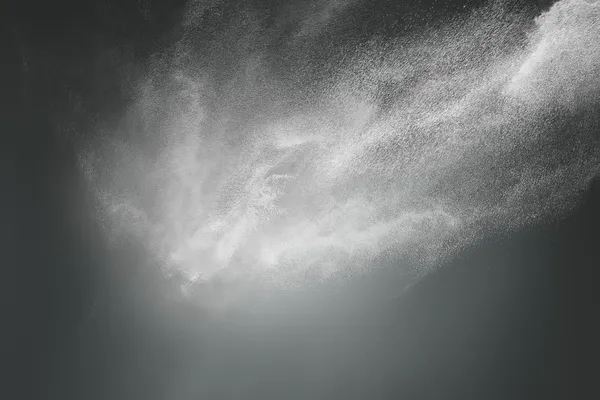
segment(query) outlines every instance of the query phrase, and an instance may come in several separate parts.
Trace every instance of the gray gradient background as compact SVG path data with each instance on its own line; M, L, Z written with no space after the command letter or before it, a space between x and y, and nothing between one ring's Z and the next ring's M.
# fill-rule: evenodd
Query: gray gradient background
M458 2L422 2L196 3L195 7L159 2L55 3L38 8L21 1L3 9L3 26L7 28L2 103L3 145L3 245L5 273L2 283L3 398L142 399L397 399L593 398L596 252L599 225L597 175L599 62L597 9L597 3L566 1L537 29L533 19L552 5L499 1L496 6ZM208 77L205 112L217 145L241 153L225 160L234 171L255 171L258 165L244 161L246 127L296 123L301 109L300 128L322 130L321 119L338 121L363 111L345 100L350 92L377 108L370 118L384 131L395 109L415 116L421 135L439 137L438 128L419 125L418 112L438 109L439 89L420 90L437 77L449 79L445 90L474 90L463 113L440 122L462 145L415 139L407 152L388 135L367 147L342 174L348 181L319 190L370 195L368 203L394 214L424 210L442 200L466 226L457 236L439 236L438 225L419 227L407 236L382 235L387 244L358 255L334 253L334 269L342 279L321 279L322 258L300 257L300 267L315 263L290 290L277 285L249 286L246 272L213 276L186 298L178 290L190 276L165 273L160 246L136 218L112 218L104 212L116 196L161 222L136 195L140 176L134 173L140 159L144 175L171 139L172 121L188 124L193 117L177 108L183 90L170 80L179 65ZM535 54L536 35L553 39L531 76L519 79L518 105L502 103L507 89L501 81L496 88L485 65ZM341 112L315 117L314 102L342 74L350 77L327 96L342 99ZM259 54L264 82L247 87L248 56ZM416 154L428 161L385 176L393 157L405 159ZM149 101L139 95L149 77L158 82ZM413 190L396 201L392 194L408 182ZM230 293L239 295L231 307L215 308ZM347 273L349 264L367 264L367 273ZM125 152L111 152L113 142L126 143ZM191 47L192 60L181 59L181 48ZM267 168L292 168L285 157L281 165L265 163ZM380 210L369 217L382 222L388 215ZM241 253L241 266L252 255L251 249ZM346 233L346 225L333 225L331 230ZM259 153L258 166L265 168L264 153ZM318 159L310 150L299 158ZM409 67L396 59L406 57Z

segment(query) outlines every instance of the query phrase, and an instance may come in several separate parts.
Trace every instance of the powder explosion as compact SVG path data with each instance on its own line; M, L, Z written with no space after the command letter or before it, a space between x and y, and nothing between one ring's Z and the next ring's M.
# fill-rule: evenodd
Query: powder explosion
M493 4L437 27L395 39L377 38L345 48L342 57L315 53L337 27L352 16L357 2L328 1L310 9L282 12L268 30L260 11L246 7L227 13L224 3L191 1L171 46L144 64L135 63L123 50L119 57L123 87L134 100L114 132L98 123L95 140L80 148L81 164L103 207L108 235L114 242L124 235L136 236L168 270L184 271L190 281L266 282L284 287L300 287L310 281L337 279L369 271L377 254L391 252L414 267L397 271L409 281L422 277L441 258L491 232L511 230L568 210L600 167L598 139L589 137L593 120L588 111L596 102L600 87L600 3L580 0L562 0L534 21Z

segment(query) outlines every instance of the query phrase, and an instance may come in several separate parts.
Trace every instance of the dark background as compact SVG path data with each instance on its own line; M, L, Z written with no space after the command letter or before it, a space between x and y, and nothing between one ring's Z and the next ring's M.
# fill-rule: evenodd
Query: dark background
M161 398L186 351L185 333L167 331L163 319L148 317L149 322L131 322L131 316L117 316L137 300L124 275L113 267L125 258L109 253L90 214L93 205L77 169L73 151L55 132L57 118L67 112L72 95L80 95L87 115L109 118L119 113L129 100L120 93L115 72L98 64L98 54L110 46L135 43L135 57L143 59L160 50L182 10L183 1L70 2L61 0L36 4L26 1L3 3L0 14L2 23L1 119L2 129L2 300L0 398L13 399L74 399ZM345 355L322 362L331 370L322 383L307 383L299 377L304 369L319 369L313 358L298 367L298 347L310 353L330 349L327 327L320 324L320 338L297 337L284 329L272 341L261 345L237 339L234 333L217 338L237 342L222 353L232 377L214 375L201 398L232 398L224 387L237 377L262 368L270 380L248 389L247 398L408 399L596 399L598 319L596 285L600 231L600 182L596 181L582 196L580 204L564 218L505 237L491 237L435 272L398 299L355 314L361 326L346 336ZM322 52L335 51L347 41L365 40L375 34L393 36L452 16L482 2L470 1L375 1L361 6L362 21L349 21ZM536 16L553 2L510 3ZM126 356L134 341L151 359L134 363ZM118 309L109 313L101 307L108 296ZM257 5L273 11L283 3L262 1ZM214 337L206 340L204 348L221 344ZM122 339L137 328L136 339ZM201 350L196 357L209 357L210 350ZM83 324L93 314L96 323ZM139 367L148 364L158 365L155 369ZM376 290L378 276L370 283Z

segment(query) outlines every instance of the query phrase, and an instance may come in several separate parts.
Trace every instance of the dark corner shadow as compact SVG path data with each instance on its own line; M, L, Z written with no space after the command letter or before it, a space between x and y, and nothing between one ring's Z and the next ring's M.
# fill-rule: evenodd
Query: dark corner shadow
M399 358L408 357L411 361L388 391L405 398L488 399L513 398L539 399L596 398L593 373L598 353L597 341L599 321L597 292L600 227L600 179L594 179L579 205L564 219L541 226L529 228L508 237L490 239L475 249L469 250L413 287L390 308L395 320L391 335L397 343ZM399 371L406 358L394 364Z

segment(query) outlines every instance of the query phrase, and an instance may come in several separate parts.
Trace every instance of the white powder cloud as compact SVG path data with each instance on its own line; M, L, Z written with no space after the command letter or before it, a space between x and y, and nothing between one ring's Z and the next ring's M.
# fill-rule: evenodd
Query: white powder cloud
M331 279L349 273L363 273L372 267L370 260L386 250L411 259L419 267L405 272L407 279L415 279L431 265L462 244L499 229L512 229L567 209L598 168L598 143L589 139L585 119L573 125L568 114L592 103L600 91L600 3L562 0L537 19L526 43L517 38L529 25L519 17L508 22L486 8L461 23L386 43L375 41L357 47L319 89L298 97L270 63L268 46L272 38L260 27L259 16L246 9L213 30L214 41L194 36L205 14L218 15L220 4L193 2L182 25L183 37L149 68L148 75L137 83L138 100L125 117L143 121L137 137L151 138L134 144L106 147L102 162L86 157L88 169L102 170L101 174L88 173L94 185L105 194L104 201L117 229L135 225L135 232L165 265L188 272L191 278L210 281L226 274L238 280L265 281L279 285L302 284L308 272L317 279ZM313 11L305 13L302 28L336 22L329 5L315 21Z

